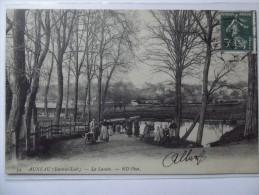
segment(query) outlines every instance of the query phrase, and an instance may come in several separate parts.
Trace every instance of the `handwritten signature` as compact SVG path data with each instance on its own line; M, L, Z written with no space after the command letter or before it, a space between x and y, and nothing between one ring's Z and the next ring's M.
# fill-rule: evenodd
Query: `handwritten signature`
M168 154L163 158L162 165L165 167L169 167L175 164L176 164L189 161L193 161L198 165L203 161L206 159L205 150L204 148L200 153L201 154L191 154L193 153L192 149L189 150L183 150L185 151L181 154L180 154L176 152L172 152Z

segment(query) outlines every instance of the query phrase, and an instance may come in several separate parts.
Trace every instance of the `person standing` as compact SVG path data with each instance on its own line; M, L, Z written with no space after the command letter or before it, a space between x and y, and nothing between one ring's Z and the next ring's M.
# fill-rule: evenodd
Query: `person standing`
M164 125L163 133L164 137L170 137L170 135L169 130L167 124Z
M103 142L108 142L109 140L108 125L104 119L101 124L100 141L101 140L105 141Z
M122 133L125 133L126 131L126 125L125 121L123 122L122 123Z
M116 126L117 135L118 134L122 133L121 132L121 125L118 123Z
M129 120L127 124L127 133L128 137L132 137L132 123L130 119Z
M156 130L155 128L154 135L154 140L157 145L160 144L161 136L161 132L159 127L158 125Z
M169 127L169 132L170 138L175 138L176 136L176 132L177 126L175 122L174 121L173 119Z
M143 137L149 138L149 133L150 135L149 130L149 124L148 126L147 122L145 122L145 125L143 133L141 137L140 136L140 140L143 140L145 138Z
M93 119L90 123L90 131L94 131L93 130L95 127L96 125L94 117Z
M110 136L112 136L113 132L113 124L111 122L108 126L109 137Z
M114 123L113 122L112 127L113 134L115 134L116 130L116 124Z
M150 131L154 131L155 130L155 126L154 122L150 122Z
M134 135L135 137L139 137L140 129L140 125L138 121L135 121L134 126Z
M99 129L97 125L96 127L96 122L94 118L93 119L90 123L89 129L90 127L90 132L94 134L94 138L96 142L97 139L98 141L99 131L98 129Z

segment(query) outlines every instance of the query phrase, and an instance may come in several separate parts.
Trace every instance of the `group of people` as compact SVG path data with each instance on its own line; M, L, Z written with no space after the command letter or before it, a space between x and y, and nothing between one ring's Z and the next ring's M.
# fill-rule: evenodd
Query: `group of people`
M158 126L155 128L154 122L145 123L143 134L140 136L140 124L138 120L131 120L131 119L121 122L113 122L113 123L105 120L105 119L101 121L100 125L99 126L96 122L94 118L90 124L90 132L86 133L84 137L86 141L95 142L99 138L105 142L109 142L109 136L116 133L119 134L126 133L129 138L132 137L140 137L140 141L141 140L146 139L154 139L154 140L156 144L161 144L163 140L163 142L174 139L176 135L176 131L177 127L176 123L173 120L169 126L167 125L169 124L162 125L162 123ZM153 136L150 136L152 132Z
M121 122L117 122L116 124L116 122L112 124L112 128L113 134L117 133L118 134L123 134L125 133L129 136L127 137L132 137L132 135L135 137L139 137L140 131L140 125L138 120L133 121L131 119Z
M133 121L131 120L130 119L124 122L112 122L114 123L105 120L105 119L101 121L100 125L97 124L94 118L90 123L90 127L89 125L90 130L89 132L85 134L84 139L85 137L86 141L95 142L100 136L100 140L104 140L102 141L107 142L109 141L109 136L116 133L119 134L125 133L129 136L127 137L132 137L132 135L135 137L139 137L140 135L140 125L138 120Z
M154 127L154 123L149 123L145 122L144 132L143 133L141 137L141 140L145 139L144 138L148 139L151 138L150 134L151 134L152 131L154 135L154 140L156 144L160 144L163 140L165 142L171 140L175 138L176 134L177 125L176 124L173 120L169 126L166 124L163 126L161 122L160 126ZM153 138L153 136L151 137Z
M126 134L127 132L128 137L132 137L132 135L135 137L139 137L140 133L140 125L138 120L132 121L129 119L130 120L126 121L125 125L126 129Z
M109 127L111 124L105 120L101 121L100 125L97 124L94 118L90 123L89 126L89 132L85 133L85 137L84 135L83 137L87 143L88 142L94 143L98 140L99 136L101 141L102 139L104 142L108 142L109 140L109 134L110 136L108 129L109 131Z

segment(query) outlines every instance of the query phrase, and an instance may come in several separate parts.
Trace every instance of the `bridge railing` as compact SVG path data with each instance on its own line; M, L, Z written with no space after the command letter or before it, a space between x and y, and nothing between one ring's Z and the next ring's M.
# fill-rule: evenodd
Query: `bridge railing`
M53 124L52 120L47 122L45 120L44 123L39 122L37 125L32 125L32 130L29 137L29 140L26 140L26 142L29 142L32 147L30 147L34 150L35 150L39 149L41 140L49 140L57 138L67 138L75 136L79 136L88 131L89 131L89 125L82 122L79 122L73 123L70 121L59 125Z

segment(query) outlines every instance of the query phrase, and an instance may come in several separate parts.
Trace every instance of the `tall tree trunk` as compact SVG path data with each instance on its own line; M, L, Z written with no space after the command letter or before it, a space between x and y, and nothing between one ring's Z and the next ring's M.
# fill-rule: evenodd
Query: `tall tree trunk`
M196 142L198 145L201 145L202 141L204 124L205 122L206 111L208 100L208 76L210 64L211 58L211 48L210 41L207 45L206 52L205 63L203 71L203 81L202 98L202 103L200 112L199 125L197 133L197 137Z
M88 97L87 93L88 95L88 84L86 84L85 89L85 93L83 105L82 118L85 119L86 113L87 98Z
M78 121L77 120L77 114L78 100L78 88L79 74L77 73L75 77L75 91L73 92L75 92L74 96L75 94L74 99L74 122Z
M246 120L245 127L244 136L249 137L258 135L258 101L257 76L257 54L248 53L248 94L247 101L246 116Z
M105 39L104 37L106 21L105 14L105 10L103 13L103 18L104 16L101 26L102 24L101 33L101 37L99 49L99 55L100 63L98 69L99 67L98 84L98 122L100 125L100 123L102 119L102 85L103 67L104 49L105 49L104 40Z
M5 77L6 81L5 79L6 85L5 87L6 91L6 97L5 101L6 105L5 110L6 108L6 117L5 119L7 124L9 117L12 105L12 95L13 97L10 84L8 74L8 72L6 68L5 75L6 73ZM11 22L7 16L7 21L9 21L10 23L6 30L6 34L12 29L13 23L11 23Z
M100 123L102 119L102 61L99 69L98 84L98 123Z
M51 65L48 75L47 83L44 94L44 102L45 116L49 117L48 116L48 97L49 89L51 78L52 73L53 69L54 61L54 57L52 54Z
M189 128L184 135L184 136L181 137L181 140L186 140L196 125L196 124L199 120L200 114L198 114L195 118L192 124Z
M175 110L176 114L175 118L177 127L176 132L176 138L179 139L180 135L181 120L182 116L182 103L181 86L181 75L179 70L177 70L176 75L175 83L176 93L176 101Z
M78 57L79 49L79 37L78 32L79 34L78 30L79 31L78 25L79 25L77 20L76 28L76 50L75 59L76 57L75 62L75 86L74 93L75 91L74 98L74 121L76 124L77 118L78 101L78 85L80 73L79 62L79 55ZM76 19L78 20L80 19Z
M104 90L103 97L102 95L102 100L103 104L102 113L104 113L104 110L106 105L105 101L106 103L106 97L108 92L110 81L114 72L116 67L117 67L117 63L118 59L117 59L114 64L109 74L108 75ZM119 51L118 52L119 54Z
M12 95L13 97L12 93L8 77L7 72L6 70L6 89L5 87L6 91L6 108L5 106L6 112L6 122L8 121L12 105Z
M34 51L35 49L34 56L34 63L31 77L30 90L29 94L27 96L27 101L25 107L25 114L26 132L26 149L28 153L30 150L30 140L31 126L32 120L31 122L32 116L32 111L33 105L36 100L36 95L38 90L39 80L39 76L40 66L38 63L39 58L41 50L41 12L42 11L38 10L35 13L35 36Z
M70 21L70 24L68 24L68 13L67 11L63 11L64 14L63 14L60 24L62 27L63 28L58 28L56 25L56 30L59 31L61 30L61 32L57 33L57 40L58 49L57 47L58 53L57 61L57 68L58 88L58 95L55 113L55 118L54 123L57 125L59 125L60 119L60 115L62 110L63 96L63 69L62 71L63 65L62 67L63 59L64 55L69 42L72 31L74 27L75 15L76 11L74 11L74 13ZM55 17L53 17L55 22L57 23L57 20L56 22ZM62 37L61 35L62 33Z
M26 130L26 141L27 139L26 146L27 152L31 151L30 150L30 136L31 132L32 116L34 107L36 107L35 105L36 97L38 89L38 86L39 78L34 78L32 83L31 84L31 88L30 92L27 97L27 100L25 108L25 114ZM36 74L35 77L37 77Z
M68 76L67 82L67 86L66 101L65 116L65 120L68 116L68 112L69 114L68 109L69 100L70 86L70 61L69 61Z
M88 79L88 84L87 82L88 88L88 98L87 96L88 111L87 118L88 124L90 124L91 118L91 81L92 80Z
M26 144L27 152L31 151L30 150L30 137L31 131L32 115L33 113L33 121L35 126L37 122L37 117L36 106L35 102L39 86L40 75L40 71L44 60L47 54L49 48L50 38L50 26L49 11L46 11L46 41L44 49L41 55L41 12L42 11L38 10L35 15L36 23L35 21L36 34L35 32L36 38L35 44L34 63L31 82L30 91L27 97L27 99L25 111L25 120L27 129L26 132L26 140L27 140Z
M59 125L61 110L62 110L63 94L63 80L62 63L63 59L59 59L57 65L57 69L58 85L58 95L55 114L55 119L54 123L57 125Z
M14 66L12 71L13 83L12 90L13 94L12 105L9 118L7 125L6 146L6 152L9 156L9 158L16 157L18 156L19 146L19 140L20 132L21 128L22 116L24 112L24 108L28 86L28 83L26 78L25 69L25 43L24 39L25 23L25 10L19 9L14 11L13 32L13 39L14 61Z

